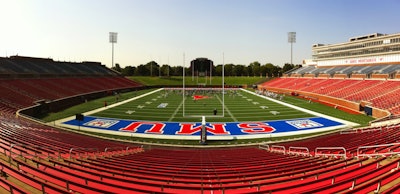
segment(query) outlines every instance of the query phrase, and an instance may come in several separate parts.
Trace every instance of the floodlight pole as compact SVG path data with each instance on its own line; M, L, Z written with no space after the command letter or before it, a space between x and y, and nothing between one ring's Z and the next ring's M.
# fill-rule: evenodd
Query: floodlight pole
M111 68L115 67L114 66L114 43L117 43L117 37L118 33L116 32L109 32L109 41L112 45L112 63Z
M185 115L185 53L183 53L183 87L182 92L183 102L182 104L183 108L183 112L182 110L183 114L183 118Z
M293 57L293 43L296 43L296 32L288 32L288 41L291 45L291 66L293 63L292 61Z
M168 56L167 69L167 74L169 78L170 65L169 67L169 54Z
M192 65L192 62L190 66L192 69L192 83L194 80L194 66L195 68L194 62ZM197 74L197 80L198 78L198 72Z
M212 85L212 65L211 60L209 60L210 64L210 85Z
M225 86L224 77L224 53L222 53L223 57L222 72L222 107L223 105L222 112L222 117L224 117L225 107L224 98L225 100L224 95L224 90Z

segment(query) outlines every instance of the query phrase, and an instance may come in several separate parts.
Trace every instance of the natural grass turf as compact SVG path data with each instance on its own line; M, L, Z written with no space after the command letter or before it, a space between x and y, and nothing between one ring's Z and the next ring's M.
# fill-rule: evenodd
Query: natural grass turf
M105 101L109 105L113 104L117 102L115 96L108 96L106 97L97 99L81 104L74 106L71 107L59 112L55 113L50 113L43 115L38 118L46 122L54 121L57 120L65 118L71 116L73 116L78 113L81 113L93 110L99 108L103 107ZM145 89L147 90L142 90L125 93L120 95L119 101L124 100L155 90L156 89Z
M362 114L358 115L351 114L328 106L316 103L311 103L307 100L289 96L285 96L283 100L285 102L317 112L338 118L360 124L362 126L366 126L373 118ZM77 113L85 112L91 110L104 106L104 101L108 101L110 105L115 102L115 96L111 96L95 100L79 105L70 108L58 113L53 113L42 119L48 122L53 120L75 115ZM163 144L184 145L198 145L198 141L194 140L179 140L155 139L131 137L127 137L114 135L109 135L98 133L91 133L87 133L108 138L130 141L141 143L141 142ZM239 145L253 143L259 143L273 141L280 141L287 140L309 136L322 134L324 133L317 133L313 134L299 135L286 137L266 138L223 141L208 141L208 145ZM245 106L255 106L252 102L246 100L239 103L237 103L237 98L243 98L236 95L235 100L230 102L229 94L226 100L226 105L228 108L236 104L240 104ZM151 91L155 89L151 89L149 90L144 90L122 94L122 100L137 96ZM261 118L253 117L249 120L257 121L265 120L265 117ZM185 121L185 119L177 117L171 120L174 121ZM243 96L252 95L244 92L241 92ZM253 107L252 110L263 111L254 107ZM264 99L262 99L266 102L270 102ZM212 119L207 119L208 121L212 121ZM196 103L202 105L198 101ZM162 112L158 108L158 112ZM238 111L237 115L241 115ZM214 118L218 120L222 118ZM227 119L231 121L232 118ZM158 105L160 103L154 103ZM190 101L188 102L195 103L191 101Z
M175 111L182 98L180 95L174 100L165 101L172 104L167 105L168 109L153 108L161 104L157 102L154 104L152 109L156 109L156 113L159 111L160 115L165 114L169 116L161 116L158 118L150 116L155 113L154 111L148 112L143 110L143 116L136 114L137 116L126 114L125 112L130 109L134 109L138 103L147 101L153 97L158 95L154 93L154 96L140 100L133 101L129 104L123 105L110 110L110 114L108 116L114 117L112 112L121 109L118 114L119 118L126 119L149 120L172 121L186 121L190 120L195 121L199 121L199 118L182 118L182 109L176 113L175 117L170 120L171 116L171 110ZM271 107L273 106L266 103L269 103L269 101L262 99L258 102L262 104L255 105L249 101L243 101L238 95L235 98L229 97L229 93L225 98L225 103L229 110L240 109L236 111L238 121L250 121L273 120L280 119L277 117L273 118L269 118L266 116L273 116L265 110L260 109L259 106L264 105ZM348 113L328 106L312 102L310 103L306 100L290 96L285 96L283 101L303 108L338 118L357 123L363 126L368 125L369 120L370 122L374 118L361 114L357 115ZM43 120L43 121L48 122L72 116L78 113L86 112L104 106L104 101L107 101L109 105L116 102L114 95L107 97L95 100L82 104L71 107L63 111L56 113L51 113L39 118ZM123 93L120 100L122 100L137 96L155 90L153 89ZM233 120L226 111L226 118L214 118L216 119L209 118L208 121L233 121ZM204 110L206 114L210 115L215 107L210 104L205 105ZM191 100L188 100L189 105L195 104L198 108L203 108L203 104L201 100L196 102L196 103ZM244 92L240 92L245 96L251 95ZM250 109L242 110L244 107L251 107ZM218 114L222 113L222 109L218 109ZM263 112L268 114L266 115L258 116ZM281 113L280 108L273 108ZM100 113L101 116L107 116ZM220 103L217 108L221 107ZM242 111L246 114L241 114ZM241 101L238 103L239 98Z
M164 90L118 106L95 114L93 116L122 119L135 120L163 121L184 122L201 122L200 116L206 116L207 122L232 122L255 121L266 121L314 117L313 115L275 103L249 93L238 90L226 90L226 94L223 96L220 91L216 92L210 92L210 90L191 92L187 91L188 95L185 95L185 101L183 102L183 96L180 90ZM205 97L204 99L192 100L194 95ZM213 117L213 109L217 110L217 117ZM158 108L162 104L169 104L164 108ZM223 114L224 107L224 116Z
M167 86L183 86L183 77L181 76L162 77L154 76L153 77L147 76L132 76L127 78L148 86L162 85ZM247 86L267 81L270 78L260 77L241 77L233 76L229 77L225 76L224 79L225 84L229 86L241 86L245 85ZM205 83L205 79L194 77L194 79L190 76L185 76L185 85L197 85L200 83ZM211 84L209 78L207 81L207 85L221 85L222 83L222 77L218 76L211 77Z

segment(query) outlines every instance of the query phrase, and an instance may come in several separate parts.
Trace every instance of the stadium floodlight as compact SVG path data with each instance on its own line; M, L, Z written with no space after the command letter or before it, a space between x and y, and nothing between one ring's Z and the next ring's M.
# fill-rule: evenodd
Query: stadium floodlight
M293 43L296 43L296 32L288 32L288 43L292 44L291 45L291 64L293 64L292 60L293 58Z
M114 43L117 43L117 37L118 33L116 32L109 32L109 41L112 45L112 64L111 66L113 69L114 65Z

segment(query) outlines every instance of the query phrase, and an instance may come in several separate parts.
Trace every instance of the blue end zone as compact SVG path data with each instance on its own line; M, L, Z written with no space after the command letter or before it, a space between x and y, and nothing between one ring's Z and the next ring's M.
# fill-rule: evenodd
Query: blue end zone
M268 137L275 136L291 135L305 133L309 133L340 128L347 126L346 124L321 117L313 117L311 118L307 118L287 120L270 121L260 122L238 122L216 123L207 123L206 127L209 137L216 136L229 136L236 137L251 136L253 137L268 134ZM86 129L95 129L115 132L128 132L139 136L147 134L147 137L152 137L152 135L162 135L165 139L169 136L175 136L174 140L178 136L199 136L201 129L201 123L169 122L144 121L126 120L121 120L115 119L85 116L84 121L70 120L62 123L64 126L77 128L78 127Z

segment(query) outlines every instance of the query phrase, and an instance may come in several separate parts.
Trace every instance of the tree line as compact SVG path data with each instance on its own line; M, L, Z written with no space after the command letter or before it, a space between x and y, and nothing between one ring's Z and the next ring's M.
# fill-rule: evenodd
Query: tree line
M281 76L286 72L295 68L301 67L301 65L297 65L285 63L283 67L277 66L269 63L262 65L259 62L255 61L246 66L247 65L235 64L225 64L224 75L227 76L249 76L272 77L277 77ZM183 68L182 66L172 66L165 64L161 65L154 61L151 61L146 64L142 64L136 67L134 66L127 66L123 68L117 63L112 69L120 73L125 76L163 76L161 77L170 76L181 76ZM212 76L222 76L222 64L218 64L213 67L212 72ZM191 70L189 66L185 68L186 75L191 75Z

